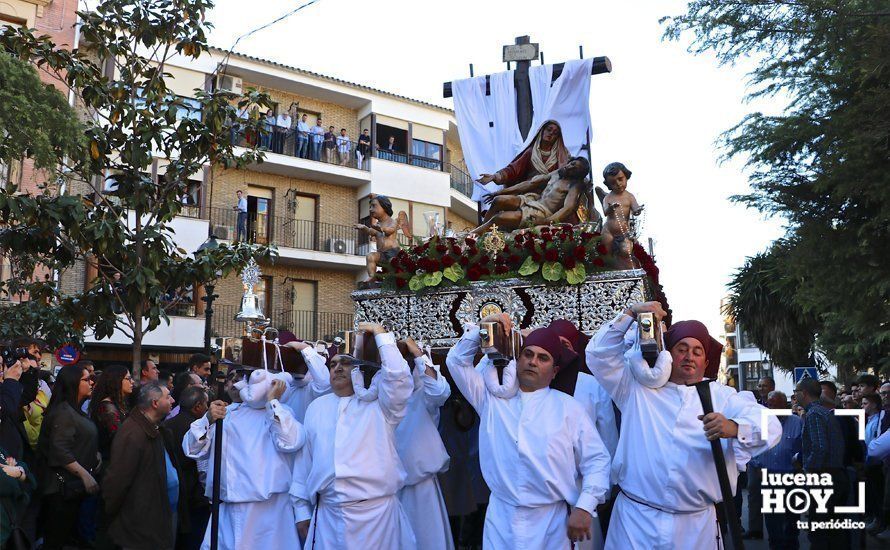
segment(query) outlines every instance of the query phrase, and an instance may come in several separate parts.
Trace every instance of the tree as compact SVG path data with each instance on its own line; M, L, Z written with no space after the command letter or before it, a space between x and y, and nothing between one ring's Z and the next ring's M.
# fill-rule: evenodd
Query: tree
M57 159L81 153L84 142L83 129L73 109L68 105L67 100L55 87L41 82L35 67L0 51L0 161L8 166L27 157L33 160L36 168L51 170L57 169ZM8 181L0 181L4 186Z
M890 368L890 248L890 104L890 13L885 0L800 0L776 2L700 0L691 2L685 15L664 18L666 39L678 39L688 32L692 35L690 52L714 51L722 63L732 63L747 56L757 63L749 75L752 88L750 99L784 94L791 98L784 112L776 117L754 112L722 136L724 158L741 156L746 160L752 192L732 200L770 215L780 216L787 221L787 236L764 255L749 260L732 281L739 322L763 339L754 341L770 354L770 316L756 312L757 307L800 313L817 349L824 351L829 360L847 368ZM751 279L765 286L759 298L769 302L748 301ZM774 268L764 271L763 262L770 262ZM783 292L766 292L780 287Z
M275 250L244 245L222 246L193 254L175 246L170 222L181 211L190 176L209 165L240 166L264 158L255 148L236 155L229 130L239 110L268 107L268 97L250 89L245 96L199 90L188 101L169 92L164 66L173 54L196 59L207 50L204 16L213 3L205 0L103 0L93 10L78 12L83 49L70 50L56 46L47 36L36 37L30 30L6 28L0 36L1 49L58 77L74 90L79 108L83 111L83 146L77 151L54 150L54 159L70 189L80 187L80 194L20 194L12 184L0 192L0 249L16 258L18 273L6 290L24 289L70 319L76 330L91 329L100 340L120 329L132 339L134 370L140 361L143 336L167 319L167 312L188 290L241 268L251 258L269 258ZM99 273L88 290L64 296L51 280L31 280L37 266L60 272L85 263ZM240 124L242 131L261 131L260 121L255 115ZM170 159L162 174L153 174L154 159ZM116 77L106 78L106 64L110 64Z

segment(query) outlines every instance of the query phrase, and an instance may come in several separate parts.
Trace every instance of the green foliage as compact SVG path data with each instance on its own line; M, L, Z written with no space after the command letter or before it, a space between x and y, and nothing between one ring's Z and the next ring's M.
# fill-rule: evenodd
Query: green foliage
M751 73L751 98L785 93L791 99L783 114L772 116L755 111L722 136L725 159L741 156L748 164L752 192L732 199L767 214L781 216L788 224L787 236L771 250L750 260L734 278L733 289L739 320L761 348L788 365L792 358L785 353L801 353L814 347L845 369L890 368L890 256L887 252L890 239L890 55L890 11L885 0L810 0L773 2L701 0L690 2L687 14L666 19L666 38L677 39L689 31L693 53L715 52L723 64L751 56L757 65ZM756 308L779 313L785 325L781 330L794 336L793 344L783 344L770 333L773 318Z
M424 285L428 287L432 287L436 286L442 282L443 276L443 271L436 271L436 272L425 274L423 276L423 281Z
M82 127L67 100L56 88L40 81L39 75L33 66L0 50L0 158L7 163L25 158L31 158L36 168L53 170L57 168L57 158L82 155L85 139Z
M562 265L554 261L552 262L546 262L543 264L541 269L543 277L546 281L555 282L560 280L564 274L564 269Z
M457 282L462 279L465 275L462 268L459 264L455 264L443 270L443 276L448 280L452 282Z
M529 276L537 272L540 268L540 264L534 261L533 257L528 256L524 261L520 267L518 273L523 276Z
M243 96L195 89L189 112L185 101L168 90L169 75L163 68L173 54L195 59L207 51L204 16L213 3L207 0L103 0L90 11L79 12L81 39L89 51L67 49L26 29L7 27L0 32L0 48L21 60L30 61L72 87L85 113L79 153L57 147L42 162L58 165L70 184L89 187L85 195L21 195L13 186L0 191L0 250L14 258L20 269L6 290L47 296L44 307L66 312L76 329L90 329L101 339L120 329L134 340L134 362L138 362L143 334L167 320L167 310L176 304L184 289L204 284L241 268L251 257L270 259L275 250L224 245L195 254L175 247L171 222L180 212L192 178L206 167L237 166L262 161L262 153L252 148L237 155L228 130L240 109L264 109L271 104L267 95L250 90ZM36 267L62 272L87 262L99 271L90 289L67 297L51 291L52 280L34 281ZM262 129L257 115L241 122L242 131L256 132ZM155 159L169 159L156 178L152 175ZM116 78L109 81L103 68L106 59L113 65ZM105 176L113 177L115 190L105 188Z

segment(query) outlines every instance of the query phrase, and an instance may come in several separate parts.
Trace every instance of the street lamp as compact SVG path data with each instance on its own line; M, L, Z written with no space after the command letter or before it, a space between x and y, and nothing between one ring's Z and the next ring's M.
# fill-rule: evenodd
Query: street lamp
M214 279L205 284L205 295L200 299L206 303L205 312L204 351L207 356L211 355L211 332L213 311L212 307L213 301L219 296L214 293L216 280L221 274L218 270ZM196 253L208 252L218 249L219 245L215 236L212 233L207 240L198 249Z

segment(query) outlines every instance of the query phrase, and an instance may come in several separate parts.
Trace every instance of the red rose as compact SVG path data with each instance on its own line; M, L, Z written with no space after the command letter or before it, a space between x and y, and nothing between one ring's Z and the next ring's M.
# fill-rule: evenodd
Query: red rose
M490 275L491 273L491 271L486 267L479 267L479 271L481 275L486 276Z
M568 270L574 269L576 266L576 260L572 257L570 257L565 260L564 264L564 268Z
M514 242L516 245L520 245L523 243L525 239L524 234L517 234L514 238Z
M444 240L446 240L446 243L450 246L452 246L456 244L456 239L453 237L448 237Z
M582 241L587 241L594 237L593 233L587 232L582 232L580 235Z
M517 254L513 254L509 256L508 261L511 264L518 264L521 260L520 256L516 255Z
M461 266L466 267L469 263L469 259L465 256L461 256L458 261L459 262Z
M455 259L451 256L447 255L442 257L441 261L442 265L446 268L450 267L455 264Z
M573 256L575 260L579 261L583 261L586 255L586 251L584 247L579 245L574 248L573 252Z
M572 236L572 234L563 232L564 233L561 233L559 237L562 241L566 241L570 239Z
M601 255L606 255L608 252L607 248L601 243L596 246L596 252Z
M464 241L468 246L474 246L476 242L476 237L472 236L467 236Z
M509 268L505 265L497 265L495 269L495 273L498 274L504 274L508 272Z
M483 255L478 259L479 264L486 264L490 261L490 257L487 255Z
M440 254L443 254L447 252L448 248L447 246L440 244L435 247L436 252Z
M503 265L507 263L509 258L503 255L500 255L496 257L495 262L495 263L499 265Z
M563 231L567 231L570 232L573 230L573 226L571 224L567 223L562 223L560 226Z
M549 249L544 252L544 258L548 261L556 261L558 257L558 251L555 249Z
M605 263L603 259L599 257L598 257L593 260L593 265L597 267L602 267L606 264Z
M534 262L539 263L541 262L542 258L542 257L539 253L535 252L532 252L531 256Z
M451 248L451 252L456 256L460 256L461 254L461 250L459 246L455 245L454 244Z
M480 271L475 267L468 269L467 276L467 278L471 281L478 281L481 275Z
M396 287L399 288L404 288L408 283L407 279L399 278L397 278L395 282L396 282Z
M478 254L479 252L479 250L478 249L474 247L471 247L467 249L467 254L471 256L474 256Z
M545 233L545 232L542 231L541 236L542 241L547 242L553 241L553 237L549 231Z
M528 250L533 250L535 246L535 241L532 239L528 239L524 244L524 248Z

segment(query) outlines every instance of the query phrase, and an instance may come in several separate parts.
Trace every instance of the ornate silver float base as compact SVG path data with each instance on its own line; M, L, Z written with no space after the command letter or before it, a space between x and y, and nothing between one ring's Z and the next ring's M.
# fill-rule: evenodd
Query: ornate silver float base
M355 291L351 294L355 304L355 323L366 321L382 323L403 338L409 336L435 347L451 347L460 338L465 322L476 322L489 313L508 312L520 328L545 326L554 319L570 319L585 333L592 334L605 322L611 319L630 304L651 298L643 270L626 270L595 274L579 285L551 285L531 284L525 279L513 279L472 283L468 286L437 289L419 293L376 289Z

